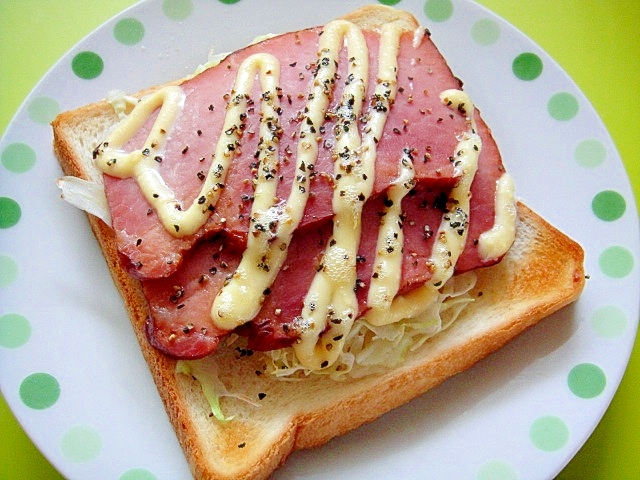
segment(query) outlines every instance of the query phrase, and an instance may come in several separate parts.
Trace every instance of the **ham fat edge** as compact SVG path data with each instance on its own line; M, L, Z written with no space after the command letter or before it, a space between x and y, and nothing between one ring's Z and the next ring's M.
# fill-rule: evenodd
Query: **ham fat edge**
M379 234L385 215L400 202L395 238L401 233L402 244L386 244L389 251L399 248L401 264L397 278L397 295L403 295L424 285L435 275L432 254L442 220L458 209L451 193L462 181L456 157L461 139L473 128L481 140L476 172L467 195L473 200L454 226L466 237L464 249L455 263L456 274L498 262L500 257L483 258L478 248L480 235L493 227L496 210L496 186L505 173L497 145L475 107L449 105L440 93L463 88L423 29L399 33L395 46L384 38L385 32L350 30L338 22L340 51L330 52L323 42L327 27L319 27L272 37L226 56L217 64L175 86L180 105L168 128L160 128L161 142L151 141L163 109L155 107L118 149L124 152L142 152L175 197L171 207L178 211L199 203L204 216L203 224L188 234L179 231L183 225L166 226L136 180L103 167L106 195L121 258L131 275L139 278L150 308L146 331L150 344L170 356L189 360L213 354L224 337L232 331L248 338L248 348L265 351L294 345L306 327L303 311L310 309L308 294L338 236L335 198L340 196L343 177L357 174L362 191L351 193L359 214L349 235L355 249L342 263L351 267L347 291L356 293L347 315L351 321L371 309L367 294L378 271ZM251 271L271 280L265 285L247 280L248 289L260 287L260 291L246 293L259 301L249 320L232 325L213 321L214 303L224 289L239 277L252 241L271 249L257 257ZM238 77L255 58L261 59L244 92L238 90ZM287 209L288 199L304 190L305 202L298 218ZM270 208L255 213L261 183L269 184ZM395 49L392 76L383 71L381 49ZM94 151L94 157L109 164L109 142L105 141ZM321 113L311 111L308 106L322 94L327 104ZM208 177L213 179L214 201L201 191ZM373 154L373 178L367 175L366 152ZM242 104L241 113L229 123L230 106ZM300 154L310 148L315 151L311 161L300 162ZM380 135L370 134L379 116L383 118ZM405 193L398 199L392 193L401 182ZM360 78L359 69L368 62L368 72ZM223 155L231 159L225 167L219 166ZM402 183L399 179L410 169L410 176ZM287 236L287 222L296 224ZM281 264L269 262L277 254Z

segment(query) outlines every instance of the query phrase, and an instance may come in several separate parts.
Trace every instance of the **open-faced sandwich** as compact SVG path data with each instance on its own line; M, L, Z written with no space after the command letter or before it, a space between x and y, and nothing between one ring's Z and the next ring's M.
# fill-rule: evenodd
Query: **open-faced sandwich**
M129 312L133 327L192 471L197 478L234 479L267 477L295 450L319 445L403 404L477 362L535 323L578 298L584 283L582 248L515 199L514 182L506 171L491 131L424 29L410 14L387 7L370 5L320 27L263 38L244 49L220 57L196 75L134 94L109 94L109 99L62 114L53 121L55 151L66 175L58 181L66 199L89 212L89 221Z

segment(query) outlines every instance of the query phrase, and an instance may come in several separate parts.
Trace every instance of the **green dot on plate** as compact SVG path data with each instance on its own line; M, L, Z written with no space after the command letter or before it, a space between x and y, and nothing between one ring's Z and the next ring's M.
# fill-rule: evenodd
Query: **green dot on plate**
M613 221L619 219L625 213L626 207L626 203L624 197L616 191L606 190L598 193L592 200L592 209L595 215L600 219L606 221Z
M587 139L580 142L576 147L574 151L574 158L579 165L590 168L596 167L604 163L607 154L606 149L602 142L594 139Z
M113 31L115 39L122 44L127 45L134 45L138 43L143 39L145 31L143 23L134 18L123 18L116 23Z
M31 335L31 326L27 319L23 316L15 313L8 313L0 316L0 346L7 348L17 348L22 346L27 343Z
M390 6L398 4L401 0L378 0L379 2L379 3Z
M102 439L98 432L92 427L83 425L79 425L71 428L62 436L60 445L63 456L68 460L75 463L82 463L90 461L97 457L102 449Z
M149 471L145 469L141 468L134 468L127 471L118 478L118 480L156 480L156 476Z
M8 228L12 227L17 224L20 219L22 214L21 209L18 203L14 200L8 197L0 197L0 228Z
M606 385L606 376L600 367L591 363L582 363L572 368L568 376L567 381L570 391L579 397L587 399L596 397L602 393Z
M555 416L550 415L540 417L533 422L530 428L529 433L530 439L536 448L548 452L556 451L564 447L567 443L569 439L569 430L565 422L561 419Z
M549 100L547 105L548 111L552 118L562 121L567 121L573 119L577 114L579 110L579 103L575 96L567 92L560 92L553 95Z
M56 403L60 395L60 387L58 382L52 375L40 372L31 374L23 380L20 386L19 392L22 402L28 407L39 410L47 409Z
M633 268L634 262L633 256L629 250L620 246L611 246L604 250L599 257L599 265L602 272L606 275L613 278L622 278L628 275Z
M16 280L18 273L18 267L16 263L12 258L5 255L0 255L0 288L6 287L12 284Z
M426 17L435 22L442 22L448 20L452 16L453 12L453 5L451 0L426 0L424 4L424 10Z
M499 460L495 460L486 463L478 470L477 480L517 480L518 476L514 467L510 464L504 461Z
M72 63L72 69L76 76L82 79L86 79L87 80L97 78L102 72L104 68L104 63L102 57L96 53L91 51L83 51L74 56Z
M34 165L36 161L36 152L28 145L20 142L16 142L8 145L3 151L1 155L0 160L4 167L9 171L15 173L23 173L29 171Z
M228 4L234 4L239 2L241 0L218 0L221 2L219 3ZM395 3L397 3L401 0L395 0Z
M59 103L53 98L45 96L41 96L34 99L30 102L27 109L28 111L29 118L36 123L42 125L49 125L60 111Z
M620 307L612 305L605 305L595 310L592 315L590 321L591 327L597 335L603 338L614 338L618 337L624 333L628 324L628 320L626 314Z
M539 77L543 69L543 63L539 56L530 52L524 52L517 56L512 63L512 70L515 76L521 80L530 81Z
M471 38L477 43L481 45L491 45L496 43L500 36L500 27L493 19L481 19L474 23L471 29Z
M177 21L184 20L189 17L192 13L193 9L193 5L191 0L164 0L162 4L162 10L165 15L169 18Z

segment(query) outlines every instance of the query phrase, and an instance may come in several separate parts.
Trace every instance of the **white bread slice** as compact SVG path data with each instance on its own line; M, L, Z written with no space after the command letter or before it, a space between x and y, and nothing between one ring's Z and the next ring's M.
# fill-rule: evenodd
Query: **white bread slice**
M197 381L188 376L175 373L176 361L163 355L148 344L144 331L147 308L139 283L127 274L120 263L113 231L101 220L89 215L89 222L102 249L109 269L126 305L143 353L195 478L218 479L266 478L295 450L317 446L372 420L405 403L469 367L545 317L575 300L584 286L583 252L580 246L545 221L523 204L519 204L516 242L500 264L478 271L478 281L471 294L475 299L452 326L427 342L401 365L382 374L337 383L327 377L313 376L298 382L284 382L266 374L256 375L264 367L261 355L240 357L234 348L221 348L220 352L205 361L215 364L220 378L229 390L255 399L264 394L259 407L231 398L222 399L225 413L234 416L232 421L222 422L210 417L210 408ZM93 166L92 151L107 135L119 118L106 101L61 114L53 123L55 151L65 174L101 183L102 174ZM366 29L374 29L386 22L400 21L413 31L418 25L411 15L377 5L363 8L346 17Z

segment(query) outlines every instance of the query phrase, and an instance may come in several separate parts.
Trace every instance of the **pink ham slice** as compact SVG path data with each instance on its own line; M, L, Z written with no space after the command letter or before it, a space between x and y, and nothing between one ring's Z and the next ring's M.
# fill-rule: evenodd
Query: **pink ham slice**
M293 321L301 313L304 297L313 279L332 230L332 222L327 222L322 228L299 236L288 257L287 265L291 267L280 272L258 316L250 323L241 328L240 332L248 337L248 347L254 350L263 351L290 346L298 337ZM423 188L413 192L411 196L403 200L403 213L405 217L403 224L404 243L400 293L405 293L428 280L432 273L426 264L435 238L429 232L436 230L440 222L447 196L441 196L445 191L435 191ZM367 296L376 253L378 231L377 226L384 211L384 197L380 196L366 203L361 221L370 228L363 229L356 264L357 276L356 291L361 315L367 311Z
M210 311L213 299L222 287L228 275L232 274L239 262L242 251L222 233L201 242L188 254L188 259L172 276L142 281L142 287L150 308L146 331L150 344L169 355L179 358L199 358L215 351L221 338L227 333L216 328L211 321Z
M213 353L222 337L229 333L216 330L210 319L211 306L226 277L234 271L244 248L244 243L223 233L211 240L200 242L193 248L179 269L170 277L142 282L151 310L147 333L152 344L169 355L180 358L199 358ZM271 287L264 292L264 300L260 312L254 320L238 329L237 333L248 337L248 347L253 350L264 351L290 346L299 336L294 327L294 319L300 315L305 297L332 231L333 222L329 219L313 228L297 232L290 245L286 263ZM403 262L399 293L403 294L422 284L430 278L432 273L427 264L437 230L446 207L449 190L422 182L403 201ZM457 273L492 264L499 260L483 261L479 256L476 246L478 235L493 225L495 184L503 172L498 151L486 125L479 122L478 127L483 137L483 148L479 163L480 167L472 186L472 202L466 248L456 266ZM363 212L363 228L357 263L357 281L356 290L361 314L365 312L369 280L372 275L378 231L379 216L384 209L385 196L381 195L368 201Z
M228 276L234 272L244 249L253 193L252 181L258 139L258 101L255 112L248 112L241 144L225 182L225 188L214 213L203 229L191 237L178 239L167 233L132 181L104 177L119 248L142 283L150 308L146 332L151 345L176 358L201 358L214 352L222 338L229 333L215 328L210 318L211 304ZM465 115L441 104L439 93L448 88L461 88L461 82L454 77L428 37L415 49L411 35L405 35L401 42L398 79L399 90L378 146L374 194L364 208L364 228L359 252L357 293L362 314L366 309L366 294L374 260L378 213L382 210L385 191L398 174L398 162L404 149L412 148L417 182L415 190L403 200L405 242L400 292L404 293L428 280L431 274L427 264L433 240L426 231L435 231L440 223L444 201L455 182L451 159L460 135L468 129ZM183 83L186 99L184 110L170 134L171 139L158 167L168 183L187 205L200 189L200 173L208 170L214 145L220 133L226 102L225 96L232 86L239 63L255 52L271 52L281 60L281 100L280 183L278 197L286 199L292 182L299 127L307 93L312 77L320 27L273 38L230 55L219 65ZM267 350L289 345L298 337L291 321L301 313L302 302L331 233L332 159L331 146L335 138L330 117L323 129L320 153L314 169L309 202L302 222L291 243L286 263L272 286L264 292L264 302L257 318L237 331L249 338L250 349ZM478 172L472 186L472 201L467 246L456 267L460 272L487 265L477 254L476 239L493 224L496 180L504 173L500 155L491 133L476 111L475 117L483 143ZM378 35L367 33L372 65L370 92L374 84ZM337 79L332 108L337 103L345 76L342 68ZM127 148L138 149L146 137L145 129L133 138ZM261 98L258 88L252 97ZM340 65L347 59L343 51Z
M292 244L288 264L296 267L282 271L276 279L258 316L239 330L248 337L248 347L259 352L290 346L299 336L292 324L292 320L301 312L303 299L310 285L331 232L332 225L330 221L323 228L299 237L296 244ZM403 262L399 294L404 294L425 283L433 275L427 264L442 216L445 212L449 190L439 188L422 181L403 201ZM500 259L483 260L479 255L477 241L481 233L491 228L494 222L496 182L504 172L499 152L488 128L476 112L477 127L483 141L478 170L471 188L472 201L468 229L468 235L464 250L456 265L456 274L497 263ZM358 285L354 286L357 292L360 316L365 313L369 283L373 271L378 231L377 227L379 216L384 209L384 194L367 202L363 212L363 225L369 226L362 231L357 264Z
M299 128L317 59L319 27L272 38L231 54L217 66L181 84L186 96L184 108L169 136L170 140L159 164L160 173L184 205L189 205L200 191L203 173L208 171L216 142L221 133L226 104L240 63L251 54L265 52L275 55L281 63L279 99L282 110L279 119L283 131L280 143L281 166L278 174L282 179L278 192L280 199L287 199L294 173ZM399 89L395 103L390 110L384 133L379 141L374 196L384 191L396 175L399 152L407 146L416 150L416 175L419 182L449 186L455 181L450 159L457 141L452 133L467 130L463 115L455 115L439 100L439 93L445 89L461 87L461 82L455 78L427 35L416 49L412 34L402 36L399 58L398 84ZM256 85L252 98L255 103L242 126L244 134L236 150L237 155L225 181L225 188L211 218L199 232L187 238L175 238L165 230L131 178L124 180L105 176L105 186L120 251L128 260L132 274L144 279L167 276L176 271L184 255L198 239L222 230L242 241L246 236L253 192L251 183L258 141L260 87ZM335 140L331 115L327 115L327 122L321 129L321 148L310 185L311 193L300 230L331 218L331 174L333 170L331 147ZM370 53L369 96L375 85L379 36L374 33L365 33ZM346 79L347 51L342 51L331 108L335 108ZM140 149L154 118L150 118L146 127L131 139L125 150Z

